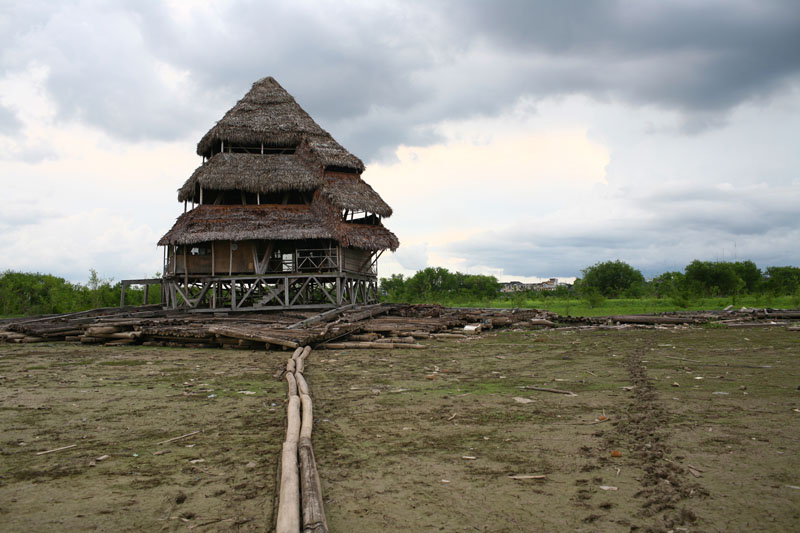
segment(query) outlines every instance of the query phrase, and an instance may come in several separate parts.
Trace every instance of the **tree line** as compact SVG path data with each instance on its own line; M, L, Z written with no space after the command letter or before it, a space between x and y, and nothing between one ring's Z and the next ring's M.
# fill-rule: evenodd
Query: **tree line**
M101 277L92 268L87 284L71 283L63 278L47 274L17 272L8 270L0 274L0 316L17 316L71 313L95 308L119 306L121 283ZM126 288L126 305L143 305L144 290L134 287ZM147 303L157 303L159 299L159 287L150 287Z
M717 262L695 260L685 267L683 272L666 272L648 281L639 270L620 260L597 263L582 270L572 287L559 286L555 291L544 291L538 294L538 298L581 298L598 306L604 299L629 298L671 298L677 307L686 307L692 299L708 297L731 297L735 303L737 297L746 295L793 296L800 298L800 268L789 266L772 266L762 271L753 261ZM522 300L531 294L522 293L502 294L500 290L502 286L494 276L472 275L429 267L407 277L397 274L381 279L380 286L383 300L391 302L463 304L501 299Z
M380 280L381 300L389 302L424 303L438 303L450 306L484 304L499 300L507 300L512 304L531 299L553 298L558 299L581 298L594 307L601 305L605 299L626 298L668 298L678 307L687 307L693 299L711 297L731 297L733 304L744 295L791 296L800 306L800 268L791 266L772 266L762 270L752 261L725 262L693 261L680 272L665 272L648 281L639 270L624 262L618 260L603 262L584 268L572 287L560 286L554 291L511 293L500 293L502 285L494 276L465 274L438 267L428 267L408 277L398 274ZM93 269L86 284L68 282L62 278L47 274L9 271L0 274L0 316L18 316L75 312L94 308L118 306L120 299L120 283L99 276ZM142 288L130 287L126 289L126 304L139 305L143 303L144 292ZM158 285L149 290L149 303L158 303L160 298Z

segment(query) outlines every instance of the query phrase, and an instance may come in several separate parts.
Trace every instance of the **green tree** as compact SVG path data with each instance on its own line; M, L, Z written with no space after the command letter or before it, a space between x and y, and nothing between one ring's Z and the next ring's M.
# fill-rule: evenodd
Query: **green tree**
M789 266L773 267L768 267L765 271L765 275L764 288L770 293L774 295L792 295L797 293L800 289L800 268Z
M612 298L621 296L625 293L632 295L640 293L645 283L644 277L640 271L621 261L617 260L598 263L582 270L583 277L578 284L582 293L587 294L595 290L605 297Z

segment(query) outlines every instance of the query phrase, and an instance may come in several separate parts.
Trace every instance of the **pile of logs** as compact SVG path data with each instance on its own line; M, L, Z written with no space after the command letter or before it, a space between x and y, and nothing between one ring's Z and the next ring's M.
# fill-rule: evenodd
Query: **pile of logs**
M76 313L0 321L0 342L28 343L61 341L111 345L140 344L154 346L212 347L252 349L290 349L310 345L320 348L342 349L365 348L423 348L417 341L431 339L462 338L496 328L507 327L530 329L545 328L614 329L636 327L666 327L717 322L729 327L760 327L789 325L785 320L800 319L800 310L745 309L710 312L687 312L599 317L571 317L534 309L483 309L449 308L431 305L376 304L364 306L351 305L323 312L273 311L242 313L195 313L177 310L165 310L156 305L135 307L98 309Z

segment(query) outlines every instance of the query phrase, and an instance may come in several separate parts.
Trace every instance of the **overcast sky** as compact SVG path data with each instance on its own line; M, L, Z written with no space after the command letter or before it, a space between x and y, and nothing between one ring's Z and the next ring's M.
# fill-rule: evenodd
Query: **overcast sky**
M597 261L623 259L650 276L669 270L681 270L691 260L753 259L759 266L800 265L800 3L794 1L452 1L362 2L335 0L314 2L208 1L0 1L0 270L39 271L85 283L90 267L115 280L153 275L161 269L161 252L155 244L182 211L176 191L202 161L195 153L196 142L260 77L273 75L324 128L368 165L364 177L396 211L385 223L401 240L400 250L381 259L381 276L433 266L498 276L502 280L573 276Z

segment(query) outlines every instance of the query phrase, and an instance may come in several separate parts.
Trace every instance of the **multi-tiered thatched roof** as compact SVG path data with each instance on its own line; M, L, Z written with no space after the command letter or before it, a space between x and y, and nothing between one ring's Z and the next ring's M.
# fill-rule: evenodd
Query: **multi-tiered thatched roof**
M181 216L171 230L159 241L159 245L180 245L219 240L239 241L252 239L287 240L329 238L339 241L342 245L371 250L395 249L400 245L395 235L374 219L370 225L342 221L342 211L371 213L384 217L390 217L393 211L359 175L365 168L361 160L347 151L319 126L272 77L257 81L251 89L198 143L197 152L206 159L179 190L178 201L198 201L198 191L240 191L265 195L293 191L306 192L312 199L309 205L201 205ZM261 153L230 152L231 147L261 146Z

